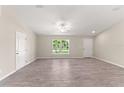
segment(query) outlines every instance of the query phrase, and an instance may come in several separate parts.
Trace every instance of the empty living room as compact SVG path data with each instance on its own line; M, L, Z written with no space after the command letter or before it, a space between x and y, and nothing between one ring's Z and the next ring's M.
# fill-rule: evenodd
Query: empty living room
M124 87L124 5L0 5L0 67L0 87Z

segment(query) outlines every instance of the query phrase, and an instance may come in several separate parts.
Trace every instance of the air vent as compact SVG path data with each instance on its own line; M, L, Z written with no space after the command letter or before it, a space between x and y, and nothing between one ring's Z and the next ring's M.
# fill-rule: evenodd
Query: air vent
M122 7L121 5L120 7L116 7L111 10L113 11L119 11Z
M34 7L39 8L43 8L45 6L41 5L37 5Z

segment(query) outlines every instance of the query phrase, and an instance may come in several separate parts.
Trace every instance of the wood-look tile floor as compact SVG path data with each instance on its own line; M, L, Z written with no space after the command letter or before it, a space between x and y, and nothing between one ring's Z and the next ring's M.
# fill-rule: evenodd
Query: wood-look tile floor
M90 58L85 58L83 59L56 59L42 60L38 60L21 69L12 75L0 82L0 86L3 87L115 87L124 86L124 69L117 66L111 65L113 64L106 63L102 61L96 59Z

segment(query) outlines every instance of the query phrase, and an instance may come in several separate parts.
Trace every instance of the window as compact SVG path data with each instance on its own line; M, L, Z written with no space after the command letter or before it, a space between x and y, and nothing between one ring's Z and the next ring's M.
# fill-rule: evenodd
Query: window
M57 54L69 54L69 40L65 39L55 39L53 40L52 41L52 53Z

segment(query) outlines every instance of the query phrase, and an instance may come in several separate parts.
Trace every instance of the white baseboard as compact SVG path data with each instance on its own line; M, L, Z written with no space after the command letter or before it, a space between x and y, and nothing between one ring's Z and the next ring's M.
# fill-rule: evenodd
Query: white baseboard
M37 58L35 58L27 62L25 66L37 60Z
M119 64L114 63L111 61L100 58L96 57L93 57L93 58L103 61L107 63L109 63L113 65L118 66L122 68L124 68L124 66Z
M38 57L35 59L81 59L85 57L83 57Z
M15 70L17 71L21 69L30 64L36 60L38 59L36 58L33 59L29 61L22 67L18 69Z
M0 77L0 81L1 81L9 76L13 74L19 70L23 68L36 60L38 60L36 58L32 60L25 64L26 65L21 68L17 70L15 70L6 75L1 78Z
M11 75L15 73L17 71L14 71L10 72L10 73L6 75L1 78L0 77L0 81L1 81Z

